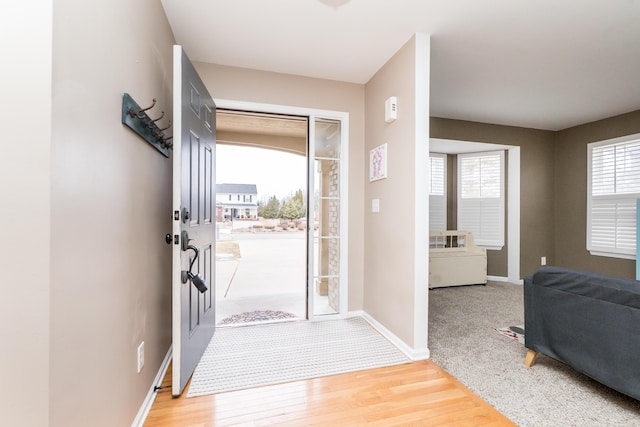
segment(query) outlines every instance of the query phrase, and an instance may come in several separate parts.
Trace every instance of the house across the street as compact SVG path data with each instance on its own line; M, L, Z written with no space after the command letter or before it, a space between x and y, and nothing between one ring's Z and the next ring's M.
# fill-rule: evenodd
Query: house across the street
M216 199L217 221L221 221L239 219L257 219L258 212L257 197L257 186L253 184L222 183L216 185Z

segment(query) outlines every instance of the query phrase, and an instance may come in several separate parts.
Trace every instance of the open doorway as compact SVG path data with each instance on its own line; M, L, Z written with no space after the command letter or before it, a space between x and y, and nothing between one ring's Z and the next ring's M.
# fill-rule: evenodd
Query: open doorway
M430 138L430 152L443 154L445 160L444 165L444 170L447 176L446 181L450 182L452 188L445 182L444 186L445 190L442 203L430 196L430 213L440 206L445 213L439 222L440 229L448 229L447 225L454 225L448 228L456 228L457 205L455 193L456 179L456 161L450 163L453 167L453 171L447 171L447 157L454 160L457 156L467 153L480 153L501 150L505 153L507 166L504 171L506 186L506 214L506 226L502 225L506 236L506 250L502 250L500 255L495 257L498 271L498 275L490 275L488 280L522 283L520 276L520 147L500 144ZM430 227L434 229L434 221L430 220ZM451 214L447 213L449 206L452 210Z
M217 110L216 192L216 322L220 326L293 319L305 319L307 315L306 301L307 247L306 223L307 219L306 193L307 185L307 136L308 120L304 117L273 115Z
M220 326L310 318L316 316L339 314L341 309L341 247L343 243L340 233L344 216L341 212L341 185L342 120L333 119L219 109L217 113L216 201L216 321Z

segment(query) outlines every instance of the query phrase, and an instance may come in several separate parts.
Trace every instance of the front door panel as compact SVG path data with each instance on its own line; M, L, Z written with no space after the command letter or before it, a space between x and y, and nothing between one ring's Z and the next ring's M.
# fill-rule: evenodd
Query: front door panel
M214 262L215 224L212 220L215 198L214 168L215 164L215 104L181 46L174 46L174 92L173 113L174 117L173 200L174 221L173 234L179 238L173 248L172 294L173 314L173 345L172 392L174 396L180 395L213 335L215 328Z

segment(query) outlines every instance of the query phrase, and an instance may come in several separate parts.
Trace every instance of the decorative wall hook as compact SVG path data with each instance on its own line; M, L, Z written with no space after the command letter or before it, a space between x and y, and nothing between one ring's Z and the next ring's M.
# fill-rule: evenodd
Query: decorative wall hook
M160 117L159 117L156 119L151 120L152 123L154 123L160 120L164 117L165 113L166 112L162 111Z
M137 117L139 119L144 119L146 114L142 114L146 111L154 107L156 103L155 97L152 101L152 105L148 107L143 109L138 108L130 107L128 111L131 118Z
M140 119L144 119L145 117L145 116L144 112L149 110L155 106L156 102L156 98L153 98L151 106L148 107L143 109L139 109L136 113L136 117Z
M160 129L156 122L160 121L165 115L164 110L158 118L153 120L145 113L156 105L156 98L153 99L151 106L142 109L128 93L124 93L123 97L122 112L122 123L128 127L159 151L166 157L169 157L170 150L172 143L168 142L174 137L167 137L163 132L171 127L171 120L165 128Z
M168 123L167 127L160 129L159 130L163 132L166 130L168 130L171 126L171 120L169 120Z

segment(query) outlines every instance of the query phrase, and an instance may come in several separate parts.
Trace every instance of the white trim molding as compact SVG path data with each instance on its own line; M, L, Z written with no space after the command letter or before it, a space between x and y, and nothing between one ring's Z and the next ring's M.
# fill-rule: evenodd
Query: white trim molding
M157 395L156 386L160 386L165 376L172 358L172 347L171 345L168 351L160 366L159 370L137 414L130 427L143 427L145 421L154 402Z
M521 285L525 282L521 279L517 279L513 280L508 277L500 276L487 276L487 280L490 281L499 282L510 283L520 285Z
M428 349L420 350L416 350L410 347L402 340L367 313L363 311L358 311L356 312L350 312L350 317L360 316L366 320L369 324L413 361L430 359L430 353Z

